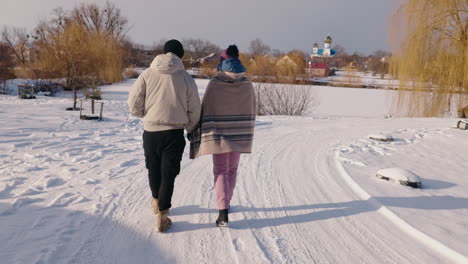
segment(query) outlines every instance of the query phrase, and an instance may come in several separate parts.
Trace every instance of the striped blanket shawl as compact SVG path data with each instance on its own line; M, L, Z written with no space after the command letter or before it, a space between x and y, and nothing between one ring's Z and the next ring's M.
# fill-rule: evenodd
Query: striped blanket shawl
M190 154L190 158L193 159L199 156L209 154L217 154L230 152L251 153L253 141L256 113L256 106L254 89L250 81L245 78L234 79L220 71L210 82L207 87L203 100L202 107L202 115L199 124L191 134Z

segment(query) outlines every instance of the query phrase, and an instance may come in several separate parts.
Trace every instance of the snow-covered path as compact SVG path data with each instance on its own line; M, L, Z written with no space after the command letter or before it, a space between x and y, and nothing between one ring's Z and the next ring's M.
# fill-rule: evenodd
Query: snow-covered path
M181 174L177 177L171 217L174 223L168 234L158 234L155 228L155 218L150 208L150 196L144 164L141 137L142 122L128 116L125 101L125 93L106 102L106 122L79 122L75 114L56 111L70 102L63 99L40 99L30 103L3 96L0 112L7 123L13 123L12 128L1 128L0 197L0 239L4 242L0 250L0 258L8 263L449 263L453 261L416 240L379 211L375 204L361 199L344 180L335 163L335 152L343 145L376 131L425 128L436 129L447 125L447 119L315 118L262 117L258 119L253 154L243 155L240 164L238 182L233 199L230 217L230 228L220 229L213 224L217 214L214 197L211 160L208 156L192 161L184 154ZM27 121L33 114L47 113L53 122ZM128 90L128 83L103 89L109 93ZM35 107L34 111L24 112L29 107ZM468 208L462 207L464 215Z

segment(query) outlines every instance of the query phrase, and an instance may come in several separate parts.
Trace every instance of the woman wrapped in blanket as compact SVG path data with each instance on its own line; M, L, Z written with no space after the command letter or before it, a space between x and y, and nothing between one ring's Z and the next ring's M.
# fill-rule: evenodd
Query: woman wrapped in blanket
M231 45L222 52L219 65L216 73L208 85L202 103L202 114L199 125L190 135L191 146L190 155L192 159L202 155L213 154L213 170L217 204L219 211L219 216L216 222L217 226L223 227L228 225L228 213L236 184L238 168L241 154L251 153L253 141L256 113L255 91L252 84L245 76L246 70L239 59L239 51L236 45Z

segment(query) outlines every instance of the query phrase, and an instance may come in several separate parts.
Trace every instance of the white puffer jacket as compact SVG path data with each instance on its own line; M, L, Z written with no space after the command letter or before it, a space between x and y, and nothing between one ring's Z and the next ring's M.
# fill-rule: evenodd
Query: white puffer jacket
M197 87L192 77L186 72L181 59L172 53L167 53L156 57L149 68L142 73L130 90L128 102L130 112L136 117L143 118L144 124L145 131L159 131L185 128L189 133L193 130L200 118L201 105Z

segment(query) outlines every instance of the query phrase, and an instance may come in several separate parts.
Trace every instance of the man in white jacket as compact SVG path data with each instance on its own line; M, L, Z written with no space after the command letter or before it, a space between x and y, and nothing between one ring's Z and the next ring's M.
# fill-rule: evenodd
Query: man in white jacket
M170 40L164 44L164 53L156 57L149 68L142 73L130 90L128 102L130 112L135 116L143 119L144 123L143 144L145 155L145 160L148 171L150 189L153 197L151 203L154 212L157 216L157 227L159 232L164 232L171 226L172 222L168 217L174 186L175 177L180 173L180 164L185 147L184 128L190 133L196 126L200 118L201 105L197 87L192 77L186 72L181 59L185 53L182 44L176 40Z

